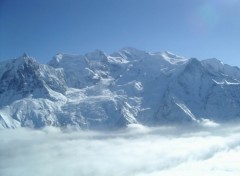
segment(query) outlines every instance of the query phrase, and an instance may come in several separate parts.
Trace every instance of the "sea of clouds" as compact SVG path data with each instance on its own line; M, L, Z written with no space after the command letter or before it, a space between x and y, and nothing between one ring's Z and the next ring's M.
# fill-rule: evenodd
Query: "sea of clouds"
M76 131L72 132L66 131L62 131L56 128L46 128L42 130L19 129L11 130L0 130L0 175L3 176L103 176L203 176L240 176L240 126L222 126L205 128L171 127L148 128L138 125L131 125L126 129L118 131L97 132L91 131Z

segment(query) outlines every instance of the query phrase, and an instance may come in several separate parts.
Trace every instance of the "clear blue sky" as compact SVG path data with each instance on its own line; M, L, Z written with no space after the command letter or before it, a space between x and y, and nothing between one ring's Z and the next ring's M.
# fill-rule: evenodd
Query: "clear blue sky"
M96 49L100 49L108 53L118 50L126 46L130 46L148 51L162 51L167 50L179 55L187 57L196 57L200 59L216 57L225 63L240 66L240 0L0 0L0 60L10 59L20 56L24 52L34 57L42 63L47 62L57 53L83 54Z

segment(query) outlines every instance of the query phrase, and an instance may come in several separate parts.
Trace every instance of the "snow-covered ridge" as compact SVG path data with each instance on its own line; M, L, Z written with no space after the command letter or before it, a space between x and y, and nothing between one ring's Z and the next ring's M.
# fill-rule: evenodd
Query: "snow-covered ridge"
M0 128L15 128L23 126L35 128L40 128L46 126L52 126L82 128L107 129L124 127L129 124L157 125L166 124L194 124L199 125L203 124L207 121L214 124L234 120L240 117L240 68L229 66L216 59L211 59L200 61L194 58L188 59L169 52L158 52L154 53L143 51L130 47L126 47L117 52L109 55L99 50L81 55L58 54L46 65L40 64L34 59L25 54L17 59L6 61L0 63Z
M177 64L186 62L188 59L185 58L174 54L168 51L166 51L162 52L150 53L152 55L156 55L160 56L167 61L172 64Z

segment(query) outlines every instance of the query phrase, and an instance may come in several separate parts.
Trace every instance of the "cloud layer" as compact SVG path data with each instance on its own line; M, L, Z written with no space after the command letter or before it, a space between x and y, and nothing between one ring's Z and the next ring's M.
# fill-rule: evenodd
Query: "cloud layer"
M36 131L24 129L10 130L4 130L0 131L1 144L0 147L0 175L9 176L50 176L54 175L63 176L95 176L122 176L126 175L135 176L172 176L176 175L187 176L201 176L205 175L232 176L239 176L240 170L240 127L219 127L212 129L183 129L171 127L153 128L148 128L134 125L125 130L116 132L85 132L81 131L75 132L63 132L54 128L47 128L40 131Z

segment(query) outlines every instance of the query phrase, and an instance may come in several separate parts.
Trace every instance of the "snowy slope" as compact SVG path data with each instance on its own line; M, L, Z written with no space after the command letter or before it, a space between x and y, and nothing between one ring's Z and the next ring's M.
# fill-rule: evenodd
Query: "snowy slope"
M235 120L240 117L240 69L224 64L216 59L209 59L201 61L194 58L188 59L178 56L166 51L162 52L151 53L128 47L121 50L110 55L98 50L82 55L57 54L47 65L40 64L35 60L25 54L21 57L0 63L0 128L15 128L23 126L38 128L51 125L52 126L101 129L120 128L132 123L140 123L144 125L179 124L203 124L207 119L218 123Z

